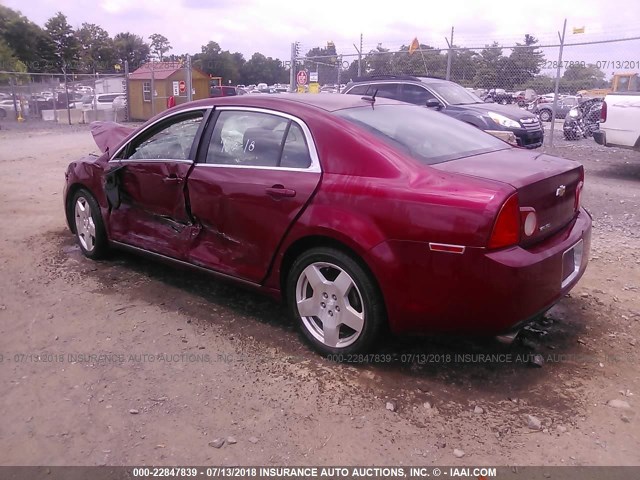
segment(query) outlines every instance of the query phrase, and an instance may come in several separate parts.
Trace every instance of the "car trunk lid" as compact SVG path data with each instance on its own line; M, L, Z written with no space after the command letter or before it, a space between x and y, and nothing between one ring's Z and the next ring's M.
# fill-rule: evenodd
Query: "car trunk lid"
M438 164L432 166L439 170L482 178L507 183L517 190L520 208L530 207L536 210L537 224L532 234L528 236L521 232L521 245L526 246L536 243L558 232L574 219L576 212L576 191L583 178L583 167L579 163L543 154L517 149L507 149L496 152L468 157Z

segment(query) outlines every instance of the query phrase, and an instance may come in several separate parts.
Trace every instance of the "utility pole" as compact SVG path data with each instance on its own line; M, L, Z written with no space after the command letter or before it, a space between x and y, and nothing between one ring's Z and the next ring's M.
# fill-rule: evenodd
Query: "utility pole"
M453 49L453 42L454 28L452 25L451 31L451 35L450 40L445 38L449 48L448 47L447 63L446 76L446 80L450 80L450 76L452 60Z
M560 76L562 64L563 49L564 45L567 21L565 17L562 33L561 35L558 31L558 35L560 42L558 62L555 81L554 96L552 111L551 125L550 132L550 140L549 145L553 147L555 125L557 102L558 100Z
M187 101L192 101L193 99L192 76L192 72L191 57L188 53L186 57L187 70L186 74L187 78Z
M363 40L363 35L361 32L360 37L360 47L359 49L354 45L355 48L358 53L358 76L359 78L362 74L362 60Z
M359 50L358 48L354 43L353 45L355 49L358 53L358 77L360 77L362 73L361 62L362 64L362 58L363 40L363 36L364 35L360 34L360 46Z
M295 92L294 88L296 77L296 42L291 44L290 72L289 91L291 93Z

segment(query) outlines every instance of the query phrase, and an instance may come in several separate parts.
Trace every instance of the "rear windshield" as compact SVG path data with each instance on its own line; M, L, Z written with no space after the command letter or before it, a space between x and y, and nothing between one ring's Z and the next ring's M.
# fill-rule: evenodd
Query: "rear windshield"
M420 106L399 104L361 107L338 110L335 114L367 130L400 151L425 164L434 164L459 158L511 148L507 143L470 125L441 113Z
M439 95L450 105L463 105L468 104L485 103L473 93L469 91L457 84L453 83L433 83L428 86L435 91Z

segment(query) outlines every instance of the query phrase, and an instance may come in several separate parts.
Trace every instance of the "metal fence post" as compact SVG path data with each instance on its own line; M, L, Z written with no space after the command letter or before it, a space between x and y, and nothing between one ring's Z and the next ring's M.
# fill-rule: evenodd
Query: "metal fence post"
M130 94L129 71L129 64L127 59L124 63L125 85L126 107L126 116L125 120L129 122L131 117L130 102Z
M69 94L67 76L66 72L66 68L63 68L64 81L65 95L65 100L68 117L68 124L71 125L71 117L69 101Z
M558 32L558 34L560 41L558 64L556 73L553 104L552 111L550 134L550 147L553 147L554 141L555 122L556 116L556 112L559 89L560 75L561 71L563 50L565 38L567 20L565 18L563 26L562 35Z
M450 76L452 60L453 50L452 51L453 45L453 44L454 27L452 25L451 32L451 36L450 40L445 38L447 42L449 48L448 49L447 59L446 78L447 81L450 80Z
M18 113L17 99L16 90L16 86L17 80L13 77L15 76L10 76L9 79L12 93L12 97L14 109L15 117L16 121L18 121L19 114Z
M150 63L151 76L150 85L151 93L150 91L152 117L155 116L155 88L154 67L154 62L153 59Z

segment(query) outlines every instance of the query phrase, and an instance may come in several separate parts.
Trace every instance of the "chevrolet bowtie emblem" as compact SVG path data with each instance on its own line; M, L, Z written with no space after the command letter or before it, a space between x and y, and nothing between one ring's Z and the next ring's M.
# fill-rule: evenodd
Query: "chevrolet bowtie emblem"
M565 193L566 189L566 186L564 185L560 185L556 190L556 197L563 197Z

